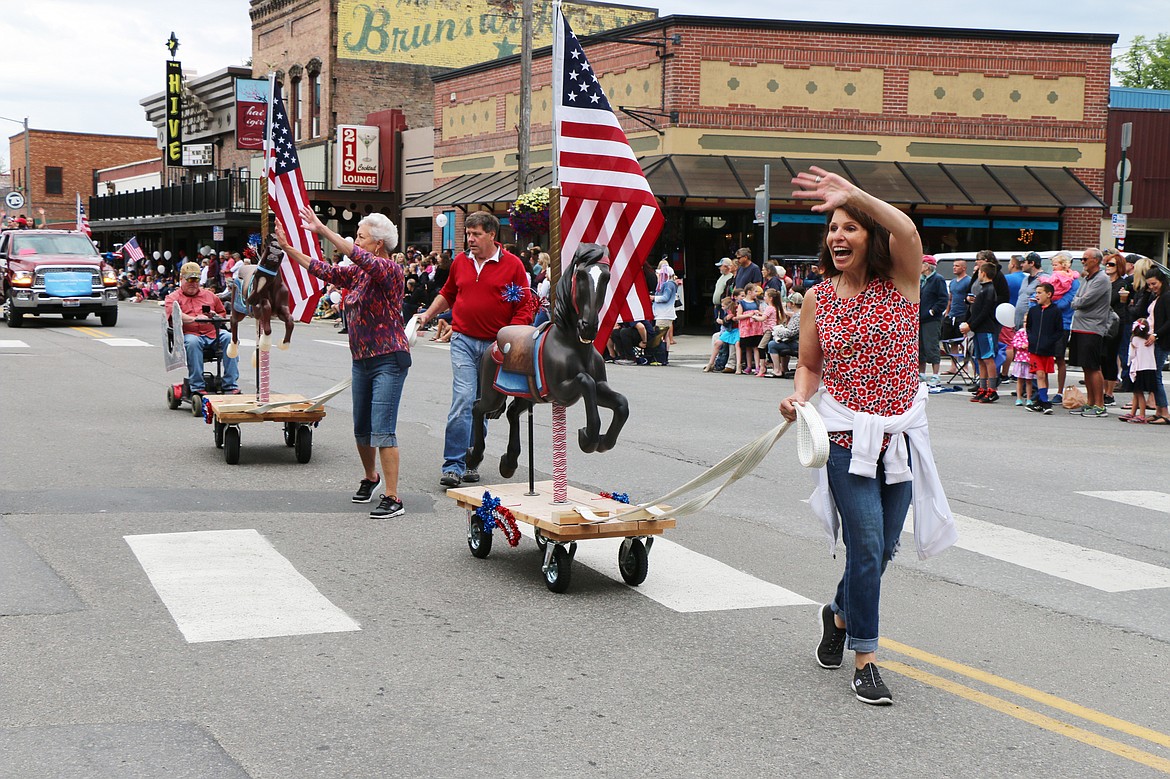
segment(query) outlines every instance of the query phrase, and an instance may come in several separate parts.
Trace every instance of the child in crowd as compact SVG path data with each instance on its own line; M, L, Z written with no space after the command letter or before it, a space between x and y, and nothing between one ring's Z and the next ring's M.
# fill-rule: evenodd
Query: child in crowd
M1133 391L1132 413L1121 417L1122 421L1140 424L1147 423L1147 395L1156 391L1158 379L1157 371L1158 367L1153 346L1149 341L1150 332L1149 321L1145 318L1135 320L1132 329L1132 335L1129 350L1129 368Z
M719 334L719 342L714 346L708 369L713 371L718 352L725 346L729 349L734 348L735 366L739 364L740 359L739 332L739 326L735 316L737 305L735 296L728 296L721 299L722 314L721 319L721 330ZM736 372L736 367L729 362L722 372L731 373Z
M778 323L779 311L782 305L782 296L780 290L770 288L764 291L764 299L760 309L757 313L756 319L762 324L763 331L759 346L758 365L757 377L766 377L767 371L766 347L772 336L772 330Z
M744 371L739 370L737 365L736 374L744 373L752 374L758 371L758 360L757 349L763 333L763 325L761 320L758 316L760 305L758 299L762 292L762 288L759 284L751 283L744 290L744 297L740 300L736 314L736 318L739 323L739 340L738 348L743 357Z
M1017 379L1017 398L1014 405L1025 406L1031 399L1031 392L1033 375L1030 366L1030 355L1028 351L1028 340L1026 330L1021 329L1014 332L1010 344L1015 353L1008 374Z
M1061 311L1053 302L1054 286L1048 282L1041 282L1036 289L1036 303L1029 310L1025 320L1025 328L1030 354L1030 368L1037 382L1037 396L1025 407L1031 411L1051 415L1053 406L1048 394L1048 374L1053 373L1055 368L1055 356L1063 328Z
M1074 280L1079 279L1079 272L1072 270L1070 261L1066 255L1057 255L1052 258L1053 268L1053 273L1045 280L1052 284L1054 289L1053 297L1054 301L1062 299L1070 290Z

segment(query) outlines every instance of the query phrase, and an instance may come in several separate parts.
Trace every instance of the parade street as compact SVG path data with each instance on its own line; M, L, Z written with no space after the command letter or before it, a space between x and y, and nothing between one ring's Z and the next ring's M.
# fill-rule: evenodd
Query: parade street
M1012 405L1009 386L997 404L970 403L967 392L931 396L929 415L935 458L961 533L957 547L924 562L917 559L910 527L883 583L879 664L896 703L883 709L860 704L849 689L851 653L838 671L816 665L820 605L832 597L846 554L839 544L834 557L806 502L813 482L797 461L795 434L782 438L756 471L654 541L644 585L622 583L614 540L580 543L568 593L549 592L531 536L512 549L498 532L489 558L476 560L467 549L467 516L438 485L451 384L448 350L420 334L397 423L405 516L383 522L349 501L360 477L347 390L328 403L307 464L298 464L277 423L243 425L240 464L228 466L205 421L166 406L165 390L182 376L163 373L159 305L123 303L116 328L44 317L0 336L0 777L590 777L1141 777L1170 773L1170 710L1165 701L1170 632L1170 487L1163 481L1169 435L1157 427L1117 423L1126 394L1104 419L1034 414ZM581 409L569 408L569 483L649 501L686 482L780 421L777 406L791 381L703 373L709 339L685 335L667 367L608 366L610 383L629 398L630 419L613 451L586 455L575 446ZM316 395L350 375L347 341L328 322L297 326L289 352L272 351L272 391ZM535 409L536 476L551 479L550 411ZM496 485L506 423L492 422L480 488ZM254 392L252 330L241 350L241 388ZM513 482L528 479L526 444Z

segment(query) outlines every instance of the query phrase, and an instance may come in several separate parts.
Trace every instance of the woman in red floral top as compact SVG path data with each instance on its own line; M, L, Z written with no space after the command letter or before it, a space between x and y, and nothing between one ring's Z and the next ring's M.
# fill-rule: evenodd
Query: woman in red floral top
M399 241L395 225L383 214L371 214L360 221L356 237L352 242L327 228L309 207L301 208L302 228L325 238L354 262L349 266L334 266L307 256L291 247L279 223L276 228L278 240L288 256L319 279L345 289L346 322L352 357L352 395L354 434L364 473L352 502L369 503L378 487L384 487L379 504L369 515L374 518L394 518L406 512L398 496L399 453L396 436L396 423L403 385L412 362L402 316L404 269L389 256ZM378 475L376 458L381 463L382 475Z
M821 608L818 621L821 637L815 657L823 668L839 668L846 648L855 651L855 672L851 688L862 703L889 704L893 700L874 663L878 639L878 612L882 573L896 550L912 495L911 482L879 455L891 442L882 425L907 413L918 393L917 350L919 285L922 257L921 242L913 221L898 209L868 194L840 176L815 167L794 179L794 197L821 200L811 210L828 214L826 236L819 256L826 278L807 293L803 303L795 391L780 403L780 412L791 422L797 414L794 405L807 403L824 383L820 406L824 415L827 400L835 401L839 417L853 418L852 426L830 425L830 456L825 472L847 551L845 571L832 602ZM854 454L872 457L877 466L860 461Z

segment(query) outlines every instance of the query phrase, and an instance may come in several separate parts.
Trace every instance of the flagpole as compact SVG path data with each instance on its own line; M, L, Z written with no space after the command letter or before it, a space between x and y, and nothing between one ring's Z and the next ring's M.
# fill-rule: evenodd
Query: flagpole
M562 272L561 239L561 199L560 195L557 139L559 131L557 113L558 95L554 95L552 102L552 149L553 185L549 191L550 267L549 307L551 311L555 303L555 292ZM552 408L553 502L559 504L567 503L567 412L565 407L554 402ZM554 0L554 31L552 55L552 90L563 89L564 35L560 0Z
M275 83L275 73L268 73L269 84L265 139L263 147L263 173L260 186L261 212L261 243L260 252L257 258L258 264L267 251L269 228L269 210L268 187L269 169L272 151L271 133ZM257 345L256 349L257 389L257 403L267 403L270 399L270 351L265 346L264 339L260 329L260 320L257 318Z

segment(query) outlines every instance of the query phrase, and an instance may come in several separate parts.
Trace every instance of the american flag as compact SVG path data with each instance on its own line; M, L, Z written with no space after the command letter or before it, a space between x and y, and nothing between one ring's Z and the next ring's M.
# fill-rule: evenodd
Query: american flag
M567 265L580 243L591 242L608 246L611 263L611 277L595 346L602 351L616 322L651 318L649 296L641 266L659 236L664 220L656 199L599 82L567 20L558 11L558 33L554 40L553 85L557 99L554 109L554 134L556 179L561 190L561 227L562 265Z
M320 247L313 234L301 228L300 207L308 204L308 198L284 103L281 97L279 84L275 84L270 112L269 133L266 143L269 206L284 229L292 246L313 259L322 259ZM310 322L323 290L323 283L285 256L281 266L282 278L290 293L291 315L301 322Z
M144 253L136 240L136 236L132 236L121 248L121 253L124 259L135 261L139 261L144 259Z
M80 194L76 192L76 230L84 233L92 238L92 233L86 213L81 201Z

